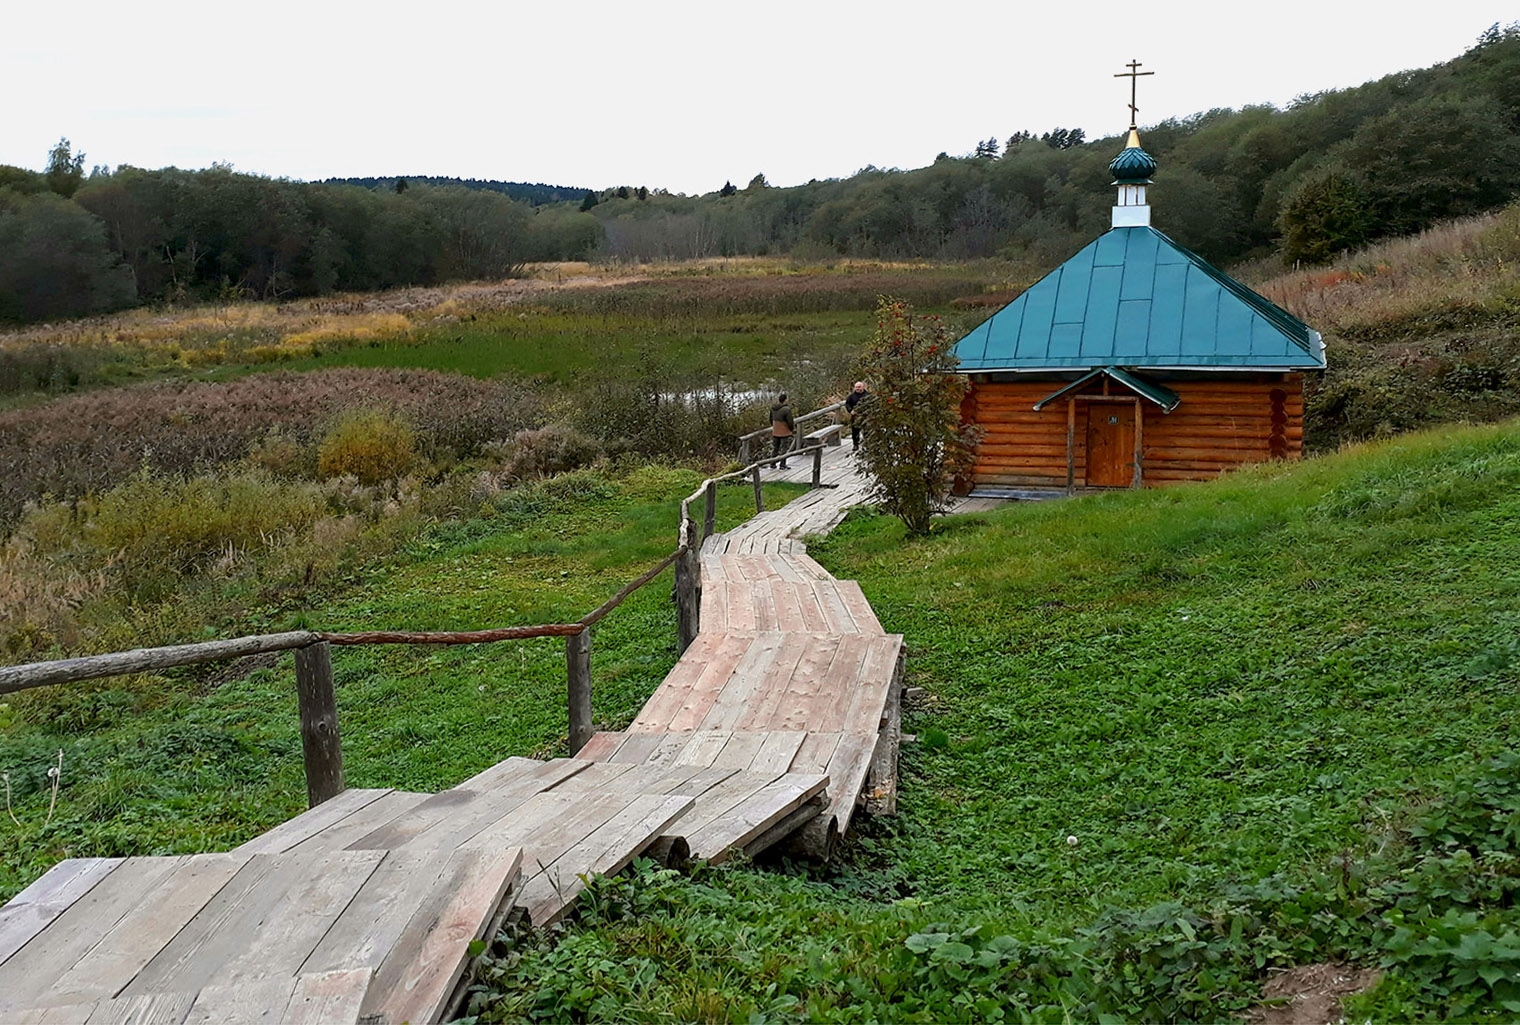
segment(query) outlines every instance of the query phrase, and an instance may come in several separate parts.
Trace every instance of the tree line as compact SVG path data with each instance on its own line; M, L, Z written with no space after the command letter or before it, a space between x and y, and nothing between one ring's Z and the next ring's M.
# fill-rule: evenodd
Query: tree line
M532 207L497 191L421 183L405 189L303 183L235 172L224 165L196 171L126 167L83 173L83 158L62 139L42 173L0 166L0 321L21 322L107 311L142 302L219 298L275 299L514 275L529 261L583 258L601 237L596 220L567 206Z
M62 140L42 173L0 165L0 321L22 321L115 309L135 302L228 296L275 298L511 275L531 260L636 259L785 254L806 260L849 256L944 259L1004 257L1052 265L1107 228L1112 195L1106 166L1123 143L1119 135L1088 141L1079 128L989 136L962 157L942 153L928 166L908 171L867 167L849 177L777 189L759 173L742 189L732 184L694 197L628 184L596 191L546 185L515 199L511 183L392 177L306 184L243 174L221 166L199 171L121 167L84 173L84 158ZM1416 231L1438 220L1491 208L1520 195L1520 26L1495 26L1457 59L1427 69L1399 72L1358 87L1301 96L1286 108L1217 109L1144 127L1141 141L1161 165L1151 197L1157 228L1217 263L1277 252L1289 261L1318 261L1379 238Z

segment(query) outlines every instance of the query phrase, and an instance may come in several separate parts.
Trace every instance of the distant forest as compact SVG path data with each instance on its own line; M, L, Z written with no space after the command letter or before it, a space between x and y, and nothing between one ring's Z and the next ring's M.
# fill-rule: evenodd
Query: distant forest
M645 259L788 254L798 261L856 257L1015 260L1043 267L1062 259L1107 227L1112 194L1106 165L1123 143L1119 135L1087 141L1079 130L1019 131L913 170L866 168L849 177L774 188L761 176L696 197L629 185L595 191L518 183L395 177L304 183L240 173L219 165L202 171L116 167L84 172L84 157L62 139L42 173L0 165L0 321L20 322L106 311L137 303L242 297L272 298L510 276L534 260ZM1142 143L1160 164L1151 197L1158 229L1221 264L1277 252L1287 261L1317 262L1379 238L1413 232L1444 218L1488 209L1520 196L1520 25L1490 28L1463 56L1429 69L1400 72L1355 88L1302 96L1288 106L1214 110L1141 128Z
M371 177L331 178L323 180L324 185L354 185L373 190L405 191L412 186L421 185L436 187L460 187L473 190L499 192L534 206L565 202L581 202L588 189L545 184L433 176L394 176L381 178Z

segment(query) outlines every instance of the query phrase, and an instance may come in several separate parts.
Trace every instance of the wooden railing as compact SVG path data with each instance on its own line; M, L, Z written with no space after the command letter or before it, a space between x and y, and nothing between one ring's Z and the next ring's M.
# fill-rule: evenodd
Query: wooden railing
M129 651L11 666L0 667L0 696L39 687L178 667L281 650L295 651L296 684L309 806L314 807L344 791L341 743L332 673L331 646L373 644L471 644L545 637L566 637L567 693L570 753L577 753L593 734L590 670L590 627L686 554L679 549L618 591L615 595L576 622L508 627L474 631L379 631L340 633L304 630Z
M318 805L344 791L341 741L333 682L331 647L372 644L472 644L545 637L566 638L568 744L571 755L580 751L593 735L590 671L590 628L674 563L679 653L684 653L699 632L701 540L715 533L717 484L748 476L753 484L756 513L764 511L760 468L810 453L813 459L812 486L821 486L822 442L792 452L759 460L742 469L705 480L702 486L681 502L677 549L575 623L542 624L471 631L400 631L332 632L301 630L0 667L0 696L40 687L173 668L290 649L295 652L296 683L309 807ZM690 504L703 496L706 502L701 529L691 517Z
M763 428L753 431L739 437L739 462L744 463L749 463L753 441L772 435L770 425ZM805 422L831 414L845 408L845 402L841 401L817 409L794 419L794 427L799 427ZM799 430L795 436L801 436Z

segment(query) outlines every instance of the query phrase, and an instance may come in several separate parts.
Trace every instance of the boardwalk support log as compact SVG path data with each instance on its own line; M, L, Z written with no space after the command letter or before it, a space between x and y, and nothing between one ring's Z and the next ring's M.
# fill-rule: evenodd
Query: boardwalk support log
M297 689L309 807L314 807L344 792L341 746L333 683L330 645L325 641L295 650L295 659Z
M590 670L590 628L566 638L567 685L568 703L568 746L571 757L576 755L590 739L593 733Z

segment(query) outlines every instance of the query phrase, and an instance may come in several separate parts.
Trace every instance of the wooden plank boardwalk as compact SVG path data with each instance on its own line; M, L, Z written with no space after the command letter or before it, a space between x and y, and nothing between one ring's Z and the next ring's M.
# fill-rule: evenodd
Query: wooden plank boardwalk
M538 926L559 920L593 875L615 873L643 853L675 851L714 861L784 843L815 857L826 857L860 805L879 812L894 808L903 642L884 631L856 583L836 580L807 555L801 536L827 532L866 494L846 445L826 449L822 487L705 542L701 558L700 633L625 732L598 733L573 759L508 758L450 789L433 795L382 789L351 789L225 854L65 860L0 910L0 1020L19 1023L360 1022L379 1024L444 1020L456 1008L471 941L491 935L514 909ZM810 482L813 460L805 457L766 477Z

